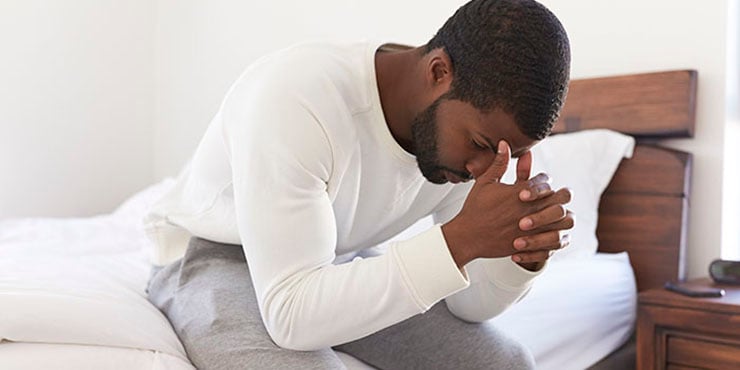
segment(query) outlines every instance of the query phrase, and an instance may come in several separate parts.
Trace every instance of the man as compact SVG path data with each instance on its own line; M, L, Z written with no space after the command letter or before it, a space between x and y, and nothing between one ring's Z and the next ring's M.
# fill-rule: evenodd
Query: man
M154 263L165 266L150 281L150 300L167 315L197 368L343 368L331 347L340 349L378 368L525 368L534 366L529 352L491 326L473 324L497 315L524 295L552 252L568 244L563 232L573 226L573 216L563 206L570 198L569 190L551 191L544 173L530 179L531 147L548 135L562 105L569 76L569 48L566 34L556 17L535 1L474 0L460 8L425 46L412 48L377 43L300 45L272 54L252 64L230 89L189 164L173 190L156 205L146 223L157 248ZM393 244L384 255L364 253L430 214L438 225L409 240ZM499 183L511 156L518 157L516 185Z

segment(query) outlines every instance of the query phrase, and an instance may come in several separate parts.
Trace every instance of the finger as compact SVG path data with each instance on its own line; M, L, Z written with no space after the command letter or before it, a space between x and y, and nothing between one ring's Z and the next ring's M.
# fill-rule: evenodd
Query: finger
M553 193L549 183L550 179L548 175L544 173L541 173L526 182L527 187L520 191L519 196L521 201L530 201L546 197Z
M531 230L557 222L563 219L567 216L567 209L561 204L554 204L538 212L525 217L520 220L519 225L520 229L524 231Z
M569 189L563 188L554 193L548 193L546 192L541 195L537 196L537 200L528 199L530 204L529 209L529 213L533 214L549 207L555 204L565 204L569 203L572 197L572 194ZM525 221L526 217L519 221L522 222L528 222L530 221ZM531 226L531 228L538 227L536 226ZM522 195L520 191L520 200Z
M543 262L547 260L552 254L553 250L544 250L546 251L525 252L512 255L512 260L515 262L520 263Z
M570 241L570 235L556 230L533 235L526 236L515 239L513 244L515 249L518 251L526 251L528 252L540 250L554 250L561 249L568 245Z
M570 244L570 234L567 234L563 236L566 237L566 240L562 242L561 241L561 245L560 249L562 249L567 248Z
M478 180L482 182L498 182L505 173L508 166L510 155L510 146L502 139L498 144L496 155L486 171L482 174Z
M532 153L529 151L527 151L518 158L517 163L517 183L524 182L528 180L530 176L532 163Z
M531 229L527 231L527 235L532 235L549 231L561 231L568 230L572 229L575 225L576 220L575 215L572 211L568 210L565 218L559 221L553 223L536 228Z
M549 185L550 179L549 175L543 172L542 172L528 180L528 185L531 186L535 186L539 184L548 183Z

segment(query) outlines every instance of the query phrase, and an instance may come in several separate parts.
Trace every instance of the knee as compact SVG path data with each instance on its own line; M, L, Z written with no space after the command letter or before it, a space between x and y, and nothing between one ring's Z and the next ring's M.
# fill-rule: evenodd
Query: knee
M517 370L536 369L535 359L528 347L506 333L495 328L483 324L478 328L480 336L477 339L478 343L485 343L482 347L478 347L477 356L477 361L481 366L475 368L512 369Z
M507 346L506 351L505 362L508 362L508 365L501 368L510 369L535 369L536 366L534 358L530 350L525 346L517 341L511 340L505 345Z

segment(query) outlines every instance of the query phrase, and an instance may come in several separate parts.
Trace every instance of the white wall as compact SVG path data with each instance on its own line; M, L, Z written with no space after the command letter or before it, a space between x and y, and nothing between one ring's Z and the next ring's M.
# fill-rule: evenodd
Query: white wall
M672 140L666 145L693 153L694 159L689 218L688 253L688 271L690 276L705 276L710 260L720 257L723 230L737 230L739 226L723 225L722 211L733 214L740 206L728 193L722 193L726 169L740 167L738 157L724 157L726 135L730 135L728 113L728 84L737 84L737 74L728 75L728 70L738 67L738 58L728 46L728 20L740 21L737 11L728 16L736 0L699 1L695 0L623 0L619 1L601 0L543 0L543 4L549 7L561 20L569 33L573 55L572 74L573 78L688 68L698 70L698 94L695 137L691 139ZM727 250L740 248L737 244L728 245ZM736 136L733 141L726 141L735 145L739 142Z
M413 44L424 43L463 1L318 1L304 2L276 1L259 3L223 0L205 2L160 0L157 37L158 61L158 100L155 133L155 177L175 174L193 150L228 87L245 66L262 54L296 42L318 37L349 39L368 37ZM689 239L689 275L694 276L706 275L707 262L721 255L723 201L722 185L726 168L739 165L737 157L726 159L724 154L728 122L728 71L733 61L727 50L727 20L740 17L727 15L733 1L663 0L543 0L545 4L559 17L569 32L573 53L572 74L574 78L689 68L699 70L698 104L696 138L670 141L667 145L694 153L695 160L692 186ZM731 214L740 207L737 203L723 206Z
M31 215L85 215L109 210L128 194L156 179L176 174L193 150L228 87L245 66L263 54L299 41L318 38L350 39L374 38L412 44L423 44L464 0L436 1L370 1L352 0L278 1L114 0L0 0L0 82L0 217ZM668 145L691 152L695 155L689 238L690 276L705 275L708 261L720 256L720 245L725 241L725 256L738 256L738 216L740 212L737 195L739 162L740 122L737 104L738 48L728 34L728 25L740 19L737 0L650 0L542 0L562 20L572 40L574 78L687 68L699 70L699 93L696 138L670 141Z
M64 0L0 0L0 162L0 217L41 216L82 216L109 211L130 193L153 181L152 160L152 137L154 105L153 57L154 7L148 0Z
M727 117L724 146L724 156L725 160L723 189L725 189L723 202L722 259L740 260L740 191L735 190L740 188L740 128L740 0L730 1L727 14L728 20L727 64L726 68L727 78L726 113Z
M158 0L157 49L158 53L157 76L157 108L155 134L155 176L160 177L176 174L192 152L229 86L248 64L264 54L290 45L297 42L320 38L325 39L354 40L362 38L389 40L413 44L422 44L428 40L457 7L466 2L462 0L441 1L343 0L322 0L306 1L280 0L259 2L234 0Z

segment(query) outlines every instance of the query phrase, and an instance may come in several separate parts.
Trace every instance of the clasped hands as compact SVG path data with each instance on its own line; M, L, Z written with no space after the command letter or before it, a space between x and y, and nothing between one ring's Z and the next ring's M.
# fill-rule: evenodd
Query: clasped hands
M564 206L571 200L571 192L566 188L554 191L550 188L548 175L542 173L530 178L532 160L531 153L528 152L517 159L517 181L511 185L504 184L499 181L506 171L510 157L510 148L504 140L498 144L497 154L489 167L476 181L457 216L441 227L453 258L460 269L475 258L494 258L510 256L514 262L529 270L535 271L541 268L554 251L566 247L569 243L569 237L566 231L574 226L574 214Z

